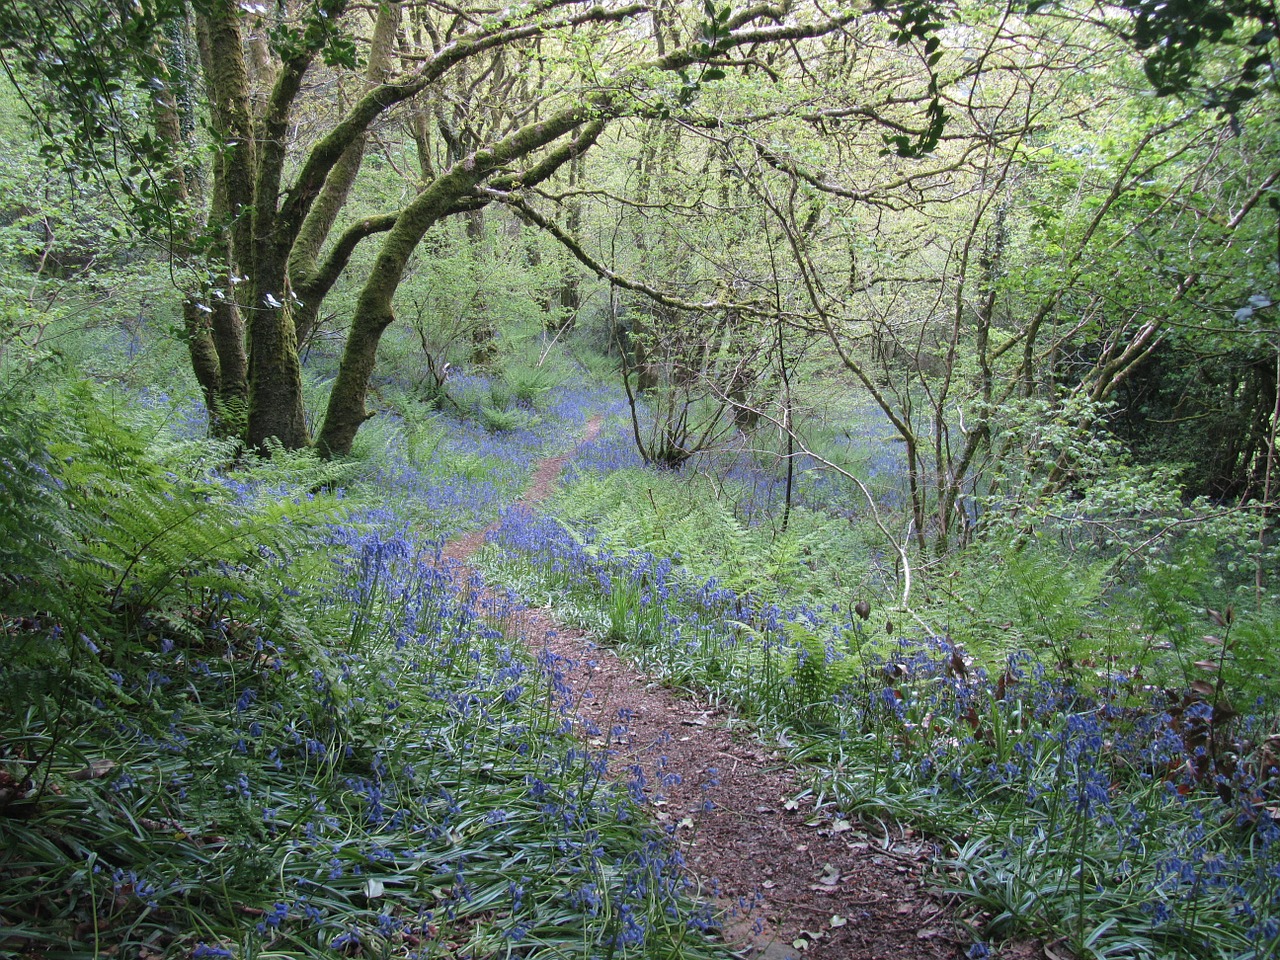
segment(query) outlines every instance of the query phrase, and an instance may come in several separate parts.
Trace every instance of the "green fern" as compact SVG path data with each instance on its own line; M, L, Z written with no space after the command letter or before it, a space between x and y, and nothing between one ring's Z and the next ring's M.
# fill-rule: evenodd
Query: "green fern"
M1109 567L1104 561L1091 564L1067 563L1052 553L1033 549L1024 549L1013 554L1008 560L1008 573L1020 622L1025 633L1051 648L1063 666L1074 666L1077 659L1077 649L1104 593Z
M852 557L869 557L871 551L852 531L849 525L805 508L794 508L787 530L745 523L734 510L736 494L732 489L702 490L697 486L711 482L701 477L665 477L638 470L619 470L604 477L584 476L557 499L555 511L567 520L581 520L608 531L615 547L648 550L663 556L677 556L690 577L700 579L713 576L729 588L767 602L779 602L801 593L820 600L846 598L851 590L874 591L880 575L871 562L850 563Z
M820 636L803 623L790 621L785 624L788 639L796 645L789 672L793 681L791 692L795 716L810 727L834 720L833 697L855 681L859 673L858 664L834 649Z
M1115 630L1114 618L1102 616L1104 605L1115 600L1109 596L1112 569L1107 561L1084 562L1038 544L1002 549L996 543L971 549L952 577L938 579L951 599L943 614L952 626L952 635L983 658L996 662L1017 648L1046 650L1060 667L1070 670L1111 646L1113 638L1097 632Z
M34 397L9 395L0 397L0 422L6 426L0 432L0 598L20 592L24 583L52 576L56 569L59 544L65 539L74 518L68 514L56 474L57 466L42 439L42 425L47 421L47 412L36 405Z
M503 381L512 398L520 403L536 407L546 393L563 383L568 377L567 373L547 365L535 366L513 363L503 370Z
M209 598L228 592L243 595L253 579L247 572L270 558L295 555L312 544L314 524L337 516L336 507L324 500L264 498L261 503L237 501L223 485L194 481L182 482L160 469L150 451L135 434L91 411L85 413L80 435L53 446L54 457L66 463L63 475L72 511L85 518L78 543L68 544L68 576L78 595L123 618L126 633L134 628L137 612L174 605L197 608ZM332 478L328 466L310 467L319 461L276 457L271 469L295 482L322 483Z
M532 422L532 417L528 412L517 407L500 407L486 402L479 407L479 415L484 425L489 431L497 433L507 432L527 426Z
M127 672L165 643L211 646L217 654L254 657L260 639L288 640L292 655L300 667L313 658L304 611L283 600L281 581L286 559L292 576L307 576L302 564L322 562L321 535L327 525L345 516L345 506L330 498L282 495L278 483L253 496L253 471L241 477L247 488L214 481L231 450L226 444L153 446L142 434L109 415L88 387L71 388L63 402L38 407L23 397L23 420L5 416L0 434L0 481L6 493L0 515L6 575L0 582L0 717L7 718L0 762L34 791L53 766L80 761L69 754L80 731L102 722L100 713L133 704L114 671ZM335 478L333 470L310 459L284 457L272 468L307 482ZM11 414L16 398L0 397L0 413Z
M741 591L750 593L770 602L776 602L797 591L808 588L811 594L818 595L815 573L823 546L829 539L828 525L805 524L797 511L795 520L786 530L775 533L754 532L752 545L741 544L736 555L752 557L751 564L742 564L736 585Z
M0 442L14 451L6 460L12 467L4 482L18 491L3 514L10 582L5 605L14 613L36 611L68 636L84 635L100 645L134 635L142 618L160 612L168 616L210 616L209 607L221 596L262 596L265 604L272 591L258 588L254 571L275 558L306 554L314 547L318 525L340 518L345 509L327 499L281 498L277 493L254 500L209 479L230 451L226 444L209 444L205 456L187 458L179 468L177 450L190 452L194 446L163 446L155 451L141 435L104 413L87 386L73 389L68 404L45 412L40 430L4 434ZM273 480L291 480L293 489L326 484L338 478L342 470L308 457L283 457L272 463Z

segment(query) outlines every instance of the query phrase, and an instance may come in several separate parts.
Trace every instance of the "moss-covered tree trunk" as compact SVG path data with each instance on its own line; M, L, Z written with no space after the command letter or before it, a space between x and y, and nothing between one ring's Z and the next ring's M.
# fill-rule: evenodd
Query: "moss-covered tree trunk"
M362 166L368 137L365 131L354 137L330 172L301 226L288 258L288 273L295 300L292 305L296 339L299 344L304 343L318 321L320 307L336 280L350 250L358 240L395 221L363 221L339 239L336 252L339 258L320 259L324 244L347 201L351 189ZM397 33L401 20L401 8L399 3L381 3L378 8L371 40L363 92L367 94L390 77Z
M227 319L235 308L243 310L248 322L231 324L218 335L216 322L214 341L245 344L244 390L247 401L242 433L249 444L261 450L271 440L293 450L309 443L303 400L301 370L293 315L297 305L287 277L289 254L319 187L304 189L281 205L281 185L291 134L292 111L304 78L322 44L321 33L300 35L291 45L283 44L280 62L265 63L265 46L245 44L245 9L229 0L213 0L198 16L202 55L210 102L211 125L222 145L214 163L213 229L225 231L228 274L222 291ZM319 24L343 15L347 0L321 0L312 14ZM332 217L316 233L322 243ZM209 354L206 348L193 362L204 362ZM221 381L228 382L228 371L224 364ZM336 148L330 167L343 153ZM323 169L313 179L323 184Z
M394 319L392 303L410 257L429 227L454 212L456 205L497 169L559 139L585 123L591 108L584 106L567 109L547 120L526 125L489 147L462 158L417 196L400 214L384 241L370 274L360 293L338 375L331 393L324 423L316 444L324 456L348 455L358 429L371 416L365 403L381 335ZM553 169L570 159L598 135L599 120L586 135L564 145L538 166ZM534 182L543 175L540 171L524 182Z
M234 298L227 269L228 251L225 233L215 226L212 242L203 248L197 240L210 221L219 226L226 220L224 154L215 154L215 186L207 219L199 214L202 186L186 164L194 121L190 115L195 74L188 65L188 50L195 46L208 72L210 46L207 29L198 41L192 34L192 20L171 21L164 36L165 49L156 61L164 65L163 84L151 100L157 139L169 147L174 163L165 174L169 202L174 214L171 252L185 263L208 266L208 272L194 280L183 296L182 315L190 360L208 412L211 434L221 437L235 437L242 431L248 384L242 320Z
M214 237L210 262L220 263L194 308L208 317L210 335L220 363L220 383L216 400L210 410L211 421L222 424L221 429L245 435L250 394L250 357L246 345L242 307L252 309L252 302L245 296L241 276L252 272L250 258L252 246L253 173L257 158L248 73L244 59L240 9L226 0L218 0L197 18L199 48L209 94L211 126L225 146L214 155L209 228ZM193 351L193 364L200 361Z

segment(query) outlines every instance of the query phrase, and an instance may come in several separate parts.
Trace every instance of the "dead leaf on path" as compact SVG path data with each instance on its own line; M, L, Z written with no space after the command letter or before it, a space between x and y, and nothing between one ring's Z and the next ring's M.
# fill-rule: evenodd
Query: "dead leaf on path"
M830 886L836 885L840 879L840 870L830 863L826 863L823 867L823 872L819 879L821 883Z
M796 939L792 941L792 947L797 950L804 951L823 937L824 935L822 931L813 932L801 929Z
M837 834L851 830L852 826L848 820L842 819L835 819L832 824L832 833Z
M838 914L831 917L829 923L832 928L840 928L848 924L848 919Z

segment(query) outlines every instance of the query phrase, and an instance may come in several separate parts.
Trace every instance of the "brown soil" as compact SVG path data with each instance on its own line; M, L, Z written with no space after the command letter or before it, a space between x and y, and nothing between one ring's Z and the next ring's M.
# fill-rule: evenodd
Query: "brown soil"
M779 960L788 957L840 960L859 958L902 958L906 960L958 960L971 942L954 919L951 900L925 882L935 848L910 830L896 830L886 838L883 828L844 820L832 806L816 808L803 773L790 766L781 746L763 741L727 712L687 692L671 690L592 641L584 631L560 625L546 609L529 608L517 615L517 629L533 649L546 648L570 662L565 678L576 691L582 735L599 747L611 743L614 775L623 780L636 764L643 770L655 818L672 828L694 876L726 911L725 938L746 957ZM531 505L547 495L567 456L544 460L521 501ZM484 543L485 530L447 544L444 557L461 564ZM586 426L582 443L593 439L601 428L598 417Z

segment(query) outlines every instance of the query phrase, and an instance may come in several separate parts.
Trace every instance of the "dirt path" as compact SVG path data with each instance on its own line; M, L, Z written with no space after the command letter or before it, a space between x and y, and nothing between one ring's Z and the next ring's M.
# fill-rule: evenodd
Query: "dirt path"
M969 942L951 919L947 900L920 882L933 851L928 843L908 832L893 837L838 818L833 809L816 810L802 780L787 762L783 750L730 725L733 716L708 703L661 685L579 631L556 622L548 610L529 608L517 615L517 627L533 649L547 649L563 659L566 680L577 693L584 737L600 747L611 740L615 776L626 778L642 771L656 818L672 827L694 876L731 913L724 935L746 958L776 960L791 957L843 960L891 958L918 960L961 957ZM547 496L568 456L543 460L520 502L531 505ZM488 529L446 544L443 556L462 565L483 543ZM581 443L594 439L602 424L598 417L586 424Z

